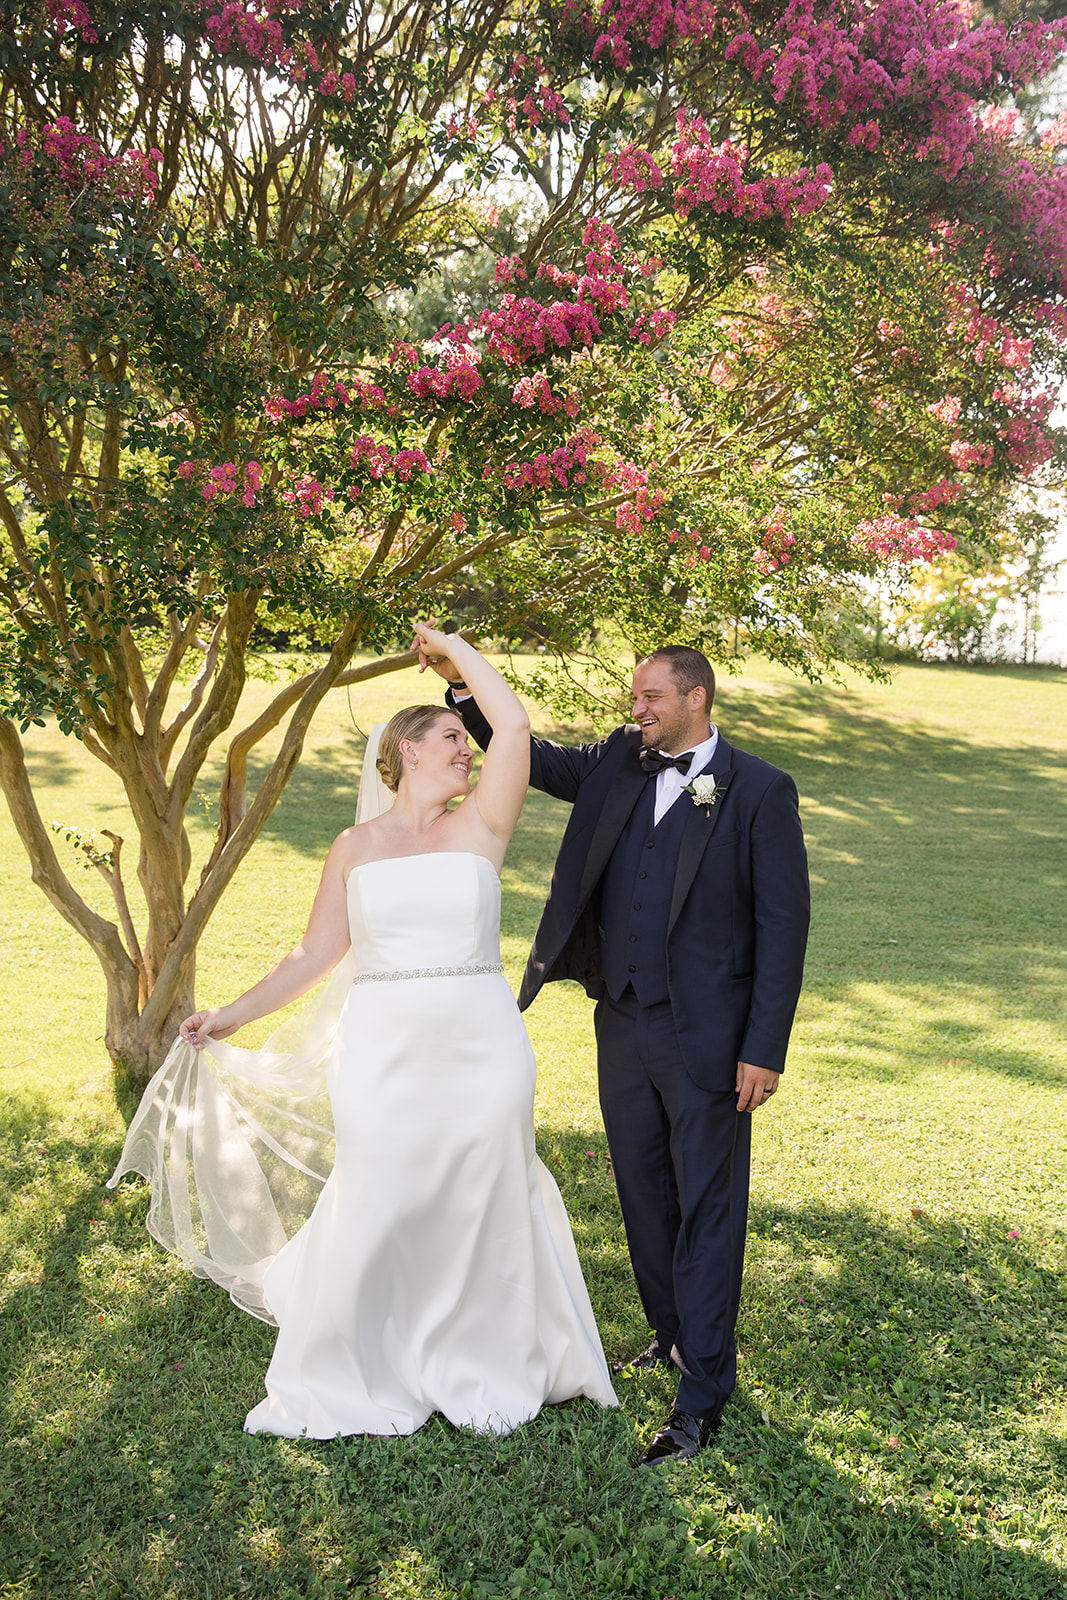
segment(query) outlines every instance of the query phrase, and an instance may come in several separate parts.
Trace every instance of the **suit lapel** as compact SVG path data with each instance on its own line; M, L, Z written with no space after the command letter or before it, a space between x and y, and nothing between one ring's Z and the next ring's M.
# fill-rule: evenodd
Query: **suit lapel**
M650 781L640 764L636 748L630 748L609 790L594 832L581 880L578 903L579 910L586 905L637 802Z
M682 795L674 804L690 804L680 848L668 923L668 933L672 930L693 884L705 849L716 827L721 814L724 796L735 775L732 765L732 747L720 736L713 758L703 771L714 773L719 786L719 792L714 803L708 807L694 802L690 795Z

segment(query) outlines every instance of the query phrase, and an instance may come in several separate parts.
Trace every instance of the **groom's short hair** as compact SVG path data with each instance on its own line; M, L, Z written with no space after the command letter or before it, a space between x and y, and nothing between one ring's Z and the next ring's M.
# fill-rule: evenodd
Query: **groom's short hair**
M716 684L713 668L705 656L696 649L680 645L667 645L651 652L642 660L649 661L663 661L667 663L674 683L683 695L687 695L697 687L703 687L706 695L706 707L709 713L713 705Z

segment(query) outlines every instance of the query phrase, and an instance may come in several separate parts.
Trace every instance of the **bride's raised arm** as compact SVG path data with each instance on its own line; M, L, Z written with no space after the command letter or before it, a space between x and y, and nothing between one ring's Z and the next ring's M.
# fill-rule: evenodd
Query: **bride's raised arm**
M464 680L492 728L494 737L485 755L479 779L471 801L489 830L505 843L510 838L522 808L529 782L530 756L530 720L520 700L498 671L469 643L456 634L447 634L423 624L416 624L414 644L420 651L420 671L448 660Z

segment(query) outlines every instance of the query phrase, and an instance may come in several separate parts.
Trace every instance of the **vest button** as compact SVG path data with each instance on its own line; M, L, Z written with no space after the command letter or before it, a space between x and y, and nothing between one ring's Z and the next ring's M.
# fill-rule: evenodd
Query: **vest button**
M650 850L655 848L655 841L649 840L646 844L646 849Z
M636 971L636 966L630 965L627 970L630 974L634 974Z
M629 935L629 942L632 943L637 942L637 935Z
M638 873L639 879L643 879L647 878L647 872L643 870Z
M641 907L640 902L635 902L632 908L636 911L640 911Z

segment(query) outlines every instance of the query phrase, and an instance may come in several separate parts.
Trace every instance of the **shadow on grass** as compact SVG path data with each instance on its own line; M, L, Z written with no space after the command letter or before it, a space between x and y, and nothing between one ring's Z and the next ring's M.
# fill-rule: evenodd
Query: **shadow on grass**
M33 1264L14 1276L0 1311L5 1451L0 1468L0 1581L56 1596L377 1595L383 1573L408 1594L512 1595L518 1569L541 1554L568 1573L564 1594L583 1595L594 1578L605 1594L661 1594L685 1546L685 1524L652 1483L632 1472L632 1429L625 1415L582 1400L550 1409L506 1439L476 1436L436 1419L411 1439L296 1442L241 1434L243 1414L259 1397L274 1333L236 1311L219 1290L187 1275L145 1236L146 1185L129 1182L109 1202L99 1185L116 1153L55 1132L32 1109L6 1126L0 1202L37 1200L7 1243L12 1259L33 1253Z
M746 1387L731 1406L717 1444L697 1463L656 1475L634 1471L635 1437L655 1427L672 1395L658 1373L621 1385L622 1411L604 1412L587 1400L553 1408L503 1441L460 1432L437 1419L410 1439L291 1442L241 1434L243 1412L258 1399L273 1334L235 1310L217 1288L191 1279L144 1236L146 1185L128 1182L110 1203L100 1185L116 1153L51 1128L30 1105L5 1127L0 1196L13 1261L35 1252L40 1266L12 1275L0 1317L6 1449L0 1471L0 1571L8 1583L62 1596L344 1595L619 1597L687 1600L745 1589L752 1597L863 1596L1058 1597L1063 1576L1016 1541L1042 1538L1036 1510L1067 1466L1062 1439L1021 1422L1065 1375L1049 1334L1066 1286L994 1217L894 1228L862 1211L756 1206L742 1335ZM629 1342L639 1329L602 1142L576 1130L550 1129L543 1144L570 1206L597 1313Z
M28 775L35 790L75 781L78 776L78 766L61 751L51 748L46 752L24 744L23 752Z

